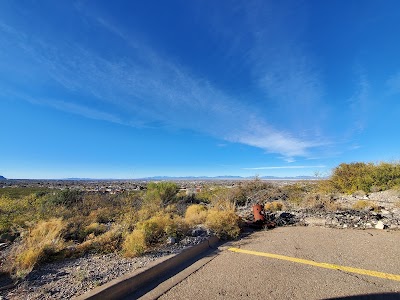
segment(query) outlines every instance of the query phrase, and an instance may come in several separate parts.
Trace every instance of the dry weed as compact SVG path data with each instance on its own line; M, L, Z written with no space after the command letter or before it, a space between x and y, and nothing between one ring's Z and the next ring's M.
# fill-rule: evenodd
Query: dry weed
M239 236L240 230L239 224L240 218L236 214L234 210L221 210L211 209L208 213L206 220L206 226L210 229L220 238L235 238Z
M38 263L48 258L47 256L62 250L64 243L61 237L62 232L65 228L65 223L60 219L52 219L48 221L41 221L32 229L29 232L24 238L21 245L16 250L14 257L14 264L12 264L12 271L18 275L16 276L22 276L29 273Z
M129 234L127 235L123 243L122 248L124 256L129 257L134 257L142 255L146 250L147 248L146 239L145 234L143 230L134 230Z
M185 214L185 221L191 226L192 226L205 223L207 216L207 208L203 205L197 204L193 204L188 207Z
M278 211L282 211L284 207L284 204L282 202L278 201L274 201L272 202L267 202L264 206L264 210L273 212Z
M356 210L371 210L378 211L378 206L372 202L370 201L363 200L359 200L354 204L353 204L352 208Z

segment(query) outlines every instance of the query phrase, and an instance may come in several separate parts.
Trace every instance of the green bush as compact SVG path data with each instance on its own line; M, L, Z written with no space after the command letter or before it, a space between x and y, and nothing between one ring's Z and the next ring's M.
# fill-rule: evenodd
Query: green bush
M178 193L179 189L179 188L176 183L170 182L160 182L158 183L152 182L147 185L147 191L145 195L145 201L148 202L152 202L159 203L165 206L166 205L175 202L177 193Z
M78 203L82 202L83 198L83 192L78 190L73 190L67 189L56 193L55 195L51 195L48 200L50 204L55 205L63 205L67 207L71 207L78 204Z
M361 190L368 193L372 191L378 191L392 188L399 184L400 184L400 163L387 163L383 162L379 164L358 162L354 163L343 163L334 169L333 174L330 180L333 188L341 192L351 194L357 191Z

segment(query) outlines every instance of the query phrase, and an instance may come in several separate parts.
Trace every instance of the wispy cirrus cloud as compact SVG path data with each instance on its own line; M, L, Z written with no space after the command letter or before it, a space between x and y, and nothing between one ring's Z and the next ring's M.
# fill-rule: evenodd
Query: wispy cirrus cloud
M65 40L51 40L39 33L33 37L6 24L0 24L1 35L0 40L24 53L25 58L35 65L43 77L56 82L71 95L68 99L46 98L39 94L30 97L30 102L95 119L138 127L154 126L155 123L174 128L193 130L228 141L240 143L260 148L271 153L277 153L289 159L295 156L308 156L312 149L321 146L323 142L292 135L289 131L276 127L254 108L241 102L229 93L218 88L206 79L199 77L155 51L135 37L128 35L111 23L99 17L91 20L100 29L121 39L130 51L130 55L122 57L107 57L76 42ZM285 70L282 75L277 67L264 73L261 77L270 92L278 97L287 87L279 78L289 72L294 76L290 83L292 93L301 92L302 86L311 81L305 74L303 69L298 69L295 74ZM294 77L304 79L298 83Z
M247 19L253 39L253 45L249 51L249 60L254 78L264 95L264 103L280 115L290 120L288 128L297 134L305 130L316 133L321 130L320 125L327 114L327 105L324 101L323 83L316 59L303 41L307 27L307 3L299 4L294 2L254 1L252 5L244 5L247 13Z
M355 91L353 95L348 99L348 102L352 116L353 122L352 131L360 132L363 131L366 125L368 107L370 98L370 85L368 80L366 70L360 70L356 73L358 73L358 79Z

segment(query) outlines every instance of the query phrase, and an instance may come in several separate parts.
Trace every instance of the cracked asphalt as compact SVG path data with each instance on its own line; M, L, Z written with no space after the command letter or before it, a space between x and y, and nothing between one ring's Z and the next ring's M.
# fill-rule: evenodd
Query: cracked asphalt
M369 299L400 299L400 281L372 276L376 270L382 274L400 275L400 231L334 229L319 227L284 227L271 230L256 232L240 240L222 246L218 255L207 264L175 286L159 299L316 299L338 298L352 296L369 295ZM231 247L263 253L301 259L313 262L323 263L349 267L366 270L369 275L364 275L346 271L310 265L293 261L261 256L245 253L230 251Z

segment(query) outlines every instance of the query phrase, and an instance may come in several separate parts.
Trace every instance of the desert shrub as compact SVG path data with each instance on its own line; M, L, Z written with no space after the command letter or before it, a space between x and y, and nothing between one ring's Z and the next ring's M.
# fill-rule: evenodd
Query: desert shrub
M83 192L78 190L74 190L66 189L50 195L48 199L49 204L56 205L63 205L67 207L71 207L81 202L82 202L83 196Z
M124 256L129 257L134 257L142 255L146 250L147 249L146 238L145 234L143 230L134 230L126 236L122 246L122 248Z
M373 203L369 201L363 200L358 200L357 202L353 204L352 208L356 210L373 210L377 211L378 210L378 206Z
M144 221L149 219L155 215L162 212L163 210L161 204L158 204L154 202L144 202L141 208L137 213L137 216L139 221Z
M302 201L303 201L305 196L311 187L307 185L300 183L297 183L288 185L282 187L282 198L292 203L297 205L301 205Z
M146 242L148 245L158 243L168 236L170 236L178 238L184 235L187 231L187 227L185 223L179 215L159 213L149 219L145 221L138 222L135 228L144 232Z
M215 198L218 194L225 192L223 191L226 191L226 188L220 186L216 186L206 185L201 190L201 191L195 194L195 199L198 202L210 203L214 197Z
M8 187L0 189L0 197L4 196L5 197L12 199L19 199L23 198L27 196L33 195L36 197L41 197L51 192L51 190L46 188L24 187Z
M303 200L301 204L303 208L308 208L326 211L337 211L343 209L343 208L338 201L337 203L337 198L333 195L323 195L312 193L313 194L306 195Z
M179 188L176 183L170 182L160 182L158 183L152 182L147 185L147 191L145 197L145 201L148 202L160 202L160 204L165 205L170 204L170 203L175 201L176 200L176 196L179 190Z
M129 232L133 230L135 226L139 219L138 214L133 208L122 213L121 214L121 215L116 218L116 223L118 223L123 229L124 230Z
M29 232L24 238L22 244L19 246L14 255L13 271L17 273L17 275L23 275L28 273L40 262L47 259L49 255L53 254L61 250L64 244L61 237L62 233L65 228L65 223L60 219L52 219L48 221L41 221L32 229Z
M394 163L387 163L383 162L379 164L374 166L374 171L372 177L373 175L374 184L381 188L382 189L389 189L394 187L400 184L400 162Z
M256 177L254 180L248 181L241 183L237 187L233 188L231 192L231 196L233 201L236 205L241 206L245 205L249 202L254 203L260 203L266 200L266 199L271 200L279 197L280 189L276 186L268 182L263 181Z
M211 209L208 213L206 220L206 226L216 234L219 238L226 239L235 238L239 236L240 230L239 224L240 218L236 214L234 210L223 210Z
M336 192L337 189L335 189L333 184L330 179L321 179L317 181L316 182L314 185L314 192L317 193L324 194L328 194Z
M211 198L211 199L210 203L213 208L217 210L235 210L236 206L236 203L234 202L233 193L231 189L230 189L224 188L226 189L219 189Z
M104 208L98 208L91 211L90 212L88 218L88 220L91 220L92 222L101 223L105 223L112 222L118 213L106 207L102 207Z
M118 251L120 248L122 240L122 228L115 226L108 231L104 233L97 236L92 235L89 239L76 246L76 254L81 255L88 252L95 253L110 253Z
M272 201L274 202L268 202L264 205L264 209L267 211L273 211L271 212L280 211L283 209L284 205L282 202L276 201Z
M387 163L383 162L378 164L357 162L348 164L343 163L334 169L331 179L332 184L338 191L350 194L358 190L362 190L366 192L370 192L377 189L382 190L391 188L400 183L400 163Z
M92 223L87 226L86 226L84 230L86 235L93 234L96 236L97 236L106 232L107 230L107 226L104 224L102 224L95 222L96 223Z
M203 205L197 204L193 204L188 207L185 214L185 221L191 226L205 223L207 215L207 208Z
M19 199L15 199L5 196L0 196L0 234L4 233L9 232L14 228L26 228L27 222L35 221L38 219L37 210L36 200L33 194L29 196L25 196Z

